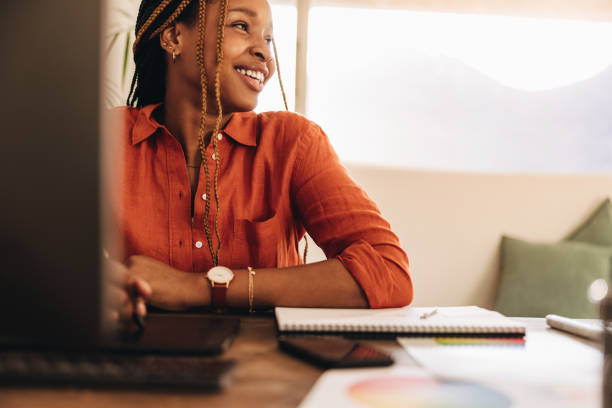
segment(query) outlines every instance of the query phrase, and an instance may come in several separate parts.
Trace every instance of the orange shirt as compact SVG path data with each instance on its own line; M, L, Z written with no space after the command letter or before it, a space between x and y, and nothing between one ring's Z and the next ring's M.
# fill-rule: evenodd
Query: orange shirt
M236 113L217 137L221 164L219 175L219 230L221 237L219 264L235 269L294 266L302 263L297 244L307 231L329 258L338 258L361 286L372 308L404 306L412 301L413 292L407 258L390 226L382 217L377 207L347 174L321 128L298 114L282 112L256 113ZM206 197L206 179L203 164L200 172L192 220L190 183L182 146L166 128L155 120L151 113L160 105L151 105L140 109L124 107L116 110L124 121L126 136L122 141L125 157L121 195L123 202L119 218L126 257L137 254L150 256L180 270L201 272L213 267L204 228L205 200L210 200L210 222L212 227L216 208L214 197ZM215 165L211 143L206 150L211 177L211 191ZM215 249L218 241L211 227Z

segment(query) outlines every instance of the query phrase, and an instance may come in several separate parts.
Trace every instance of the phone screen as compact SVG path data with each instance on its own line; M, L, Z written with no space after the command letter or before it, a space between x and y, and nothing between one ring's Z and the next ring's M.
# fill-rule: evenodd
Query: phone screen
M281 349L291 354L299 357L309 362L328 368L353 367L380 366L387 366L393 364L393 358L387 353L365 344L341 338L321 337L314 336L302 337L295 337L283 336L279 338L279 345Z

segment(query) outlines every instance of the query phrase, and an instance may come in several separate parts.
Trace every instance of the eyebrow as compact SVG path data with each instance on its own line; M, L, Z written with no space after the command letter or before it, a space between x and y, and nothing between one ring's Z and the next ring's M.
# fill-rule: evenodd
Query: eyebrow
M228 13L233 12L242 12L252 17L257 17L257 13L254 11L250 9L246 8L236 8L228 10Z

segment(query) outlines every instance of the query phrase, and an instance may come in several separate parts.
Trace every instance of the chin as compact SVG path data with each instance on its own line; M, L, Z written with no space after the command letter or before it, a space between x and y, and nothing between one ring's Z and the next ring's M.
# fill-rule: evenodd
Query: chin
M237 103L233 103L228 107L230 112L247 112L251 111L255 109L257 105L257 99L254 100L256 101L241 101Z

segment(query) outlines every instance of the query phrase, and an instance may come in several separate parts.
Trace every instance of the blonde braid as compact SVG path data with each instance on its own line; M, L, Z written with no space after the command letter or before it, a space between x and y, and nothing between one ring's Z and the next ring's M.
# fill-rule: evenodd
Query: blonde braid
M184 10L191 2L193 0L183 0L169 18L166 22L157 29L149 36L149 40L153 39L154 37L162 32L176 20Z
M201 97L202 108L200 126L198 137L203 166L204 166L206 181L206 195L205 208L204 225L208 246L210 252L213 265L217 266L214 255L212 238L210 230L208 218L210 213L210 178L207 159L205 141L205 131L207 107L207 77L204 60L204 44L206 16L206 0L199 0L198 23L198 41L196 46L197 54L197 59L200 69Z
M277 72L278 77L282 95L285 108L286 111L289 111L288 107L287 100L283 84L280 71L280 67L279 63L278 54L275 41L276 40L272 39L272 42L275 60Z
M142 37L151 25L172 1L173 0L163 0L157 8L153 12L146 21L145 23L138 32L135 40L133 46L133 50L135 50Z
M220 130L222 120L223 112L221 100L220 74L223 62L223 46L225 30L225 24L228 4L228 0L221 0L220 5L217 32L217 42L216 46L217 56L216 54L217 63L215 75L215 93L218 110L218 115L215 125L215 129L212 135L212 140L216 163L215 168L214 191L217 210L215 216L215 232L218 240L218 244L215 256L215 261L218 262L218 255L221 248L221 239L218 226L220 213L219 196L218 180L220 168L220 160L217 141L217 135Z

